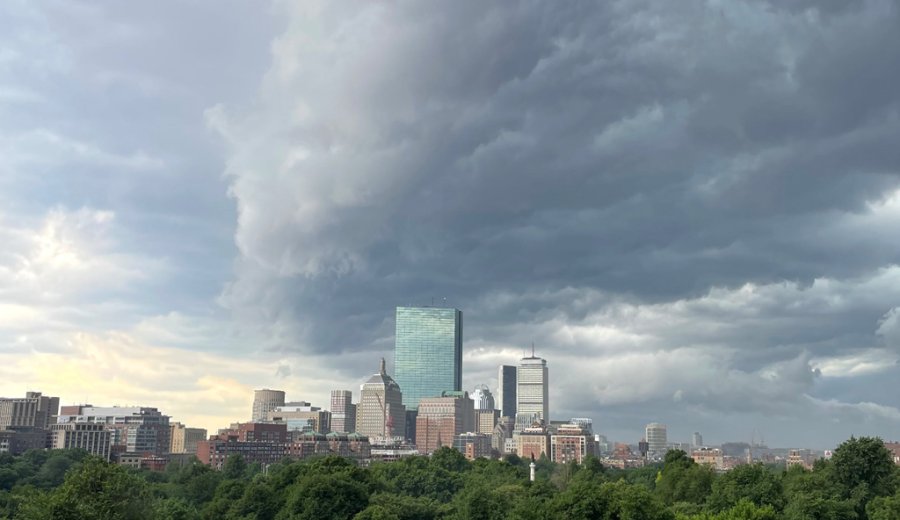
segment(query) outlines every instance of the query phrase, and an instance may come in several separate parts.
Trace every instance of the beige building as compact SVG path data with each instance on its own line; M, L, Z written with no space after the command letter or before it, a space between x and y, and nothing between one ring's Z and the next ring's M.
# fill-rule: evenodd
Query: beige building
M51 440L50 444L52 449L82 449L93 455L98 456L106 460L110 460L111 444L111 433L103 424L68 422L68 423L51 425Z
M416 423L416 446L420 453L429 454L441 447L452 447L455 439L458 435L473 431L474 403L467 392L446 392L440 397L420 398Z
M59 412L59 398L43 396L41 392L27 392L25 398L0 398L0 430L12 427L28 427L44 429L48 429L50 424L55 423L55 417Z
M518 456L525 459L538 459L543 455L550 455L550 437L544 427L538 425L534 425L521 431L516 438Z
M197 454L197 443L206 439L207 435L207 430L199 428L190 428L178 422L170 424L170 453L177 454Z
M691 452L691 457L697 464L704 465L708 465L718 470L724 470L726 466L725 458L722 450L717 448L712 448L702 447Z
M254 398L252 412L251 422L257 422L266 420L268 412L278 407L285 405L285 392L280 390L261 389L254 391Z
M375 440L398 438L405 439L406 431L406 410L403 404L401 388L391 377L386 374L385 362L383 358L380 364L379 371L367 380L361 387L360 401L357 406L356 432L360 434L369 437L370 441Z
M331 393L331 431L338 432L348 433L356 431L356 406L352 401L352 392L349 390L333 390Z
M500 411L495 409L487 410L476 410L474 412L474 432L490 435L494 432L494 429L498 422L500 415Z

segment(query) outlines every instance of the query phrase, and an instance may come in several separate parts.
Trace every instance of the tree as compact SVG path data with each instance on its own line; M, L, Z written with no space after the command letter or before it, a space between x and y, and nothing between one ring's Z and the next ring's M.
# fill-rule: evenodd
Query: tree
M223 476L227 479L240 479L244 477L247 471L247 464L244 459L240 454L230 454L226 459L222 469Z
M699 465L680 450L671 450L666 454L665 463L656 480L656 494L666 503L671 505L677 502L685 502L693 504L701 504L705 502L711 491L715 475L711 467L704 465Z
M771 505L777 510L782 510L784 503L783 490L779 478L768 470L764 465L758 463L741 465L719 477L713 482L711 495L709 496L708 505L709 509L714 512L720 512L735 507L744 497L759 506Z
M311 520L343 520L352 517L367 507L368 503L368 492L364 486L344 475L329 475L311 474L302 478L291 489L286 503L276 518L282 519Z
M858 438L851 437L835 450L832 459L835 480L843 487L845 497L849 497L855 489L865 485L867 497L874 496L885 496L893 494L893 486L892 477L894 470L894 465L890 452L879 438L862 437Z
M900 518L900 493L889 497L876 497L867 504L866 509L868 520L895 520Z

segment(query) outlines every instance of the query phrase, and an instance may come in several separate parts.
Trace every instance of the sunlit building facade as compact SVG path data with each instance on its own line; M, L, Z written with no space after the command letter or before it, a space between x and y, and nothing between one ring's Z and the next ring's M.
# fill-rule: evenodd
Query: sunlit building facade
M430 397L440 397L443 392L462 391L462 313L459 309L428 307L396 307L396 321L394 379L403 391L404 405L409 410L417 410L420 399Z

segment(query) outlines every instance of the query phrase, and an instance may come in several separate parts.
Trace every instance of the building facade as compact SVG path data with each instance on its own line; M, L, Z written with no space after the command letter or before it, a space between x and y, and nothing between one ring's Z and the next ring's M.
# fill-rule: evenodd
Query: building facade
M488 387L485 385L481 385L475 389L471 395L471 397L474 403L475 410L481 411L482 410L495 410L495 403L494 398Z
M403 392L404 404L408 410L417 410L420 399L428 397L439 397L446 391L462 391L462 313L459 309L428 307L397 307L396 312L395 359L395 378Z
M406 439L406 412L403 402L403 394L400 387L393 378L387 375L384 359L382 359L379 368L379 372L375 374L361 386L360 401L357 408L356 431L360 434L376 440L397 438Z
M472 431L489 435L493 433L495 427L499 420L499 410L493 409L495 410L475 410L474 415L474 423Z
M25 398L0 398L0 430L16 427L27 427L48 430L50 425L55 422L54 418L59 412L59 397L43 396L41 392L27 392Z
M555 462L564 464L571 462L582 463L586 456L596 454L596 449L592 433L578 424L566 424L558 427L556 433L551 435L550 444L551 459Z
M178 454L196 454L198 442L207 439L207 430L200 428L189 428L179 422L170 424L170 446L169 453Z
M349 390L333 390L331 393L331 430L335 432L350 433L356 431L356 406L352 401L352 392Z
M533 355L521 359L517 372L517 412L516 419L517 429L521 430L537 422L541 422L545 425L549 424L550 417L549 412L549 390L548 369L546 360L537 357Z
M468 460L474 460L478 458L490 458L492 455L491 435L470 432L460 434L456 436L453 443L453 447L465 455Z
M419 402L419 407L416 422L416 437L415 444L420 453L429 454L443 446L452 447L455 439L458 435L473 431L474 404L467 392L444 392L443 396L437 397L422 398Z
M257 422L266 420L268 412L278 407L285 405L285 392L280 390L264 389L254 390L254 398L251 417L251 422Z
M331 432L331 412L322 409L318 407L314 407L305 402L303 403L289 403L268 412L266 420L270 422L286 423L288 430L294 430L313 433L326 434Z
M524 429L515 437L518 456L525 459L538 459L543 455L549 456L550 452L550 436L545 428L541 426L533 426Z
M703 441L702 435L698 432L694 432L692 435L692 441L691 443L694 448L700 447L704 446Z
M649 451L650 453L661 454L666 452L668 447L667 438L667 428L665 424L657 423L651 423L645 426L645 439L648 444Z
M239 454L248 463L273 464L283 459L288 453L288 433L286 424L246 423L232 424L229 429L223 430L209 439L198 443L197 456L200 461L217 469L221 469L228 457L233 454Z
M103 424L70 422L68 423L51 425L51 449L82 449L93 455L100 457L106 460L110 460L111 444L111 434Z
M91 423L104 425L111 435L111 451L115 454L123 452L160 455L168 453L171 445L170 436L169 416L162 414L157 408L145 407L97 407L90 405L64 407L58 418L58 424L75 423Z
M516 415L517 393L517 370L515 366L507 365L500 365L498 372L497 400L496 404L500 411L500 415L514 418Z

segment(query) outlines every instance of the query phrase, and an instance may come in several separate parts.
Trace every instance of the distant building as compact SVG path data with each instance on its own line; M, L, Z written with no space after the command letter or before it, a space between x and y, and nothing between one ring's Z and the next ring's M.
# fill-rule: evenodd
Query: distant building
M649 452L652 454L661 454L667 452L667 428L665 424L657 423L649 423L645 429L645 438L649 446Z
M495 406L494 398L489 389L486 385L481 385L475 389L471 395L471 397L474 403L475 410L479 411L486 410L494 410Z
M691 457L697 464L704 465L708 465L718 470L725 470L725 457L721 449L701 447L692 451L691 453Z
M519 457L527 459L533 458L538 459L543 455L549 456L550 452L550 437L545 428L541 426L536 425L531 427L523 429L517 436L517 453Z
M352 401L352 392L349 390L333 390L331 393L331 429L335 432L356 432L356 406Z
M491 435L499 419L499 410L494 409L488 410L478 410L476 409L474 413L474 419L473 432Z
M41 392L27 392L25 398L0 398L0 430L16 427L27 427L48 430L50 425L55 422L54 417L59 413L59 398L43 396Z
M900 442L884 442L885 447L890 451L893 460L895 464L900 465ZM825 454L826 458L830 458L832 452L826 452Z
M220 470L228 456L234 454L240 454L247 463L259 463L264 465L278 462L285 457L288 452L288 444L287 426L283 424L251 423L240 423L220 432L209 439L198 443L197 457L201 462Z
M474 404L466 392L444 392L441 397L420 398L418 413L416 421L416 446L420 453L429 454L443 446L452 447L454 440L458 435L473 431Z
M515 442L513 442L511 451L507 451L506 446L506 442L512 440L512 436L514 431L514 422L513 418L503 416L499 418L492 433L492 448L499 454L503 454L511 452L515 454L516 448Z
M111 448L111 434L104 424L68 422L68 423L51 425L51 449L82 449L93 455L100 457L106 460L110 460Z
M403 392L403 403L408 410L417 410L420 399L439 396L446 391L462 391L462 313L459 309L428 307L396 307L396 320L394 377Z
M789 468L793 466L800 466L806 469L812 469L815 462L819 457L813 452L807 449L791 449L786 462L787 467Z
M498 395L496 404L500 410L500 415L508 417L515 418L516 414L517 392L517 375L515 366L505 365L500 365L498 372L498 385L497 389Z
M254 399L252 409L251 421L256 422L265 421L268 413L278 407L285 405L285 392L280 390L261 389L254 391Z
M162 414L157 408L147 407L96 407L91 405L65 406L58 418L58 424L75 423L84 423L103 424L111 434L111 451L115 454L126 452L133 453L161 455L168 453L171 445L170 438L169 416Z
M704 446L703 442L703 438L700 432L694 432L692 436L692 441L691 443L694 448L700 447Z
M325 434L331 432L331 412L322 409L318 407L314 407L305 402L300 402L296 403L287 403L268 412L266 420L270 422L286 423L288 430L294 430L306 432Z
M169 453L178 454L196 454L198 442L205 440L207 436L207 430L200 428L189 428L179 422L170 423L170 446Z
M0 430L0 453L8 453L12 455L19 455L27 451L37 449L41 450L46 448L48 443L48 431L40 428L17 426L13 426L4 430Z
M538 357L533 355L521 359L517 372L517 405L516 426L518 430L530 426L535 422L539 421L549 426L549 387L547 361Z
M590 418L586 418L583 417L579 418L571 418L568 424L576 425L583 429L586 433L593 434L593 420Z
M386 372L385 363L383 358L380 364L379 371L367 380L361 387L361 395L357 410L356 428L357 432L370 438L370 442L374 439L389 439L396 438L405 439L406 435L405 428L406 410L402 403L403 397L400 386Z
M454 440L453 447L465 455L468 460L474 460L478 458L490 458L492 454L491 439L491 435L469 432L457 435Z
M555 462L564 464L571 462L582 463L587 455L594 455L596 451L593 436L590 431L577 424L560 425L556 433L550 436L550 447L551 459Z

